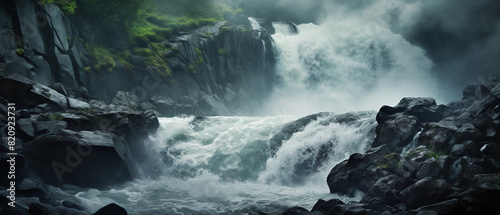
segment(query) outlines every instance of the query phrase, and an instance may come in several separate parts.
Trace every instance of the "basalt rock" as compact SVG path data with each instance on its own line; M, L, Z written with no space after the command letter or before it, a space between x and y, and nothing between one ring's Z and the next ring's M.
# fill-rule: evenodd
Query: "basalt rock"
M499 141L498 143L500 108L500 79L494 78L485 83L470 85L464 90L464 100L437 106L432 98L405 98L395 107L383 106L377 115L377 136L370 149L366 153L354 154L348 159L336 165L328 175L327 182L332 193L353 195L356 189L365 192L360 203L346 203L344 207L360 208L363 213L388 214L494 214L499 208L493 201L497 195L498 175L500 171ZM321 200L317 205L322 214L344 214L339 209L339 204L330 204ZM381 152L381 147L387 148Z

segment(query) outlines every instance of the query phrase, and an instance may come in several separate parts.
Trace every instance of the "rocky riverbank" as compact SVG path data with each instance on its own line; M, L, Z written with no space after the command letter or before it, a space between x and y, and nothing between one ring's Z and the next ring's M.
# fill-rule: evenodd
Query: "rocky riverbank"
M69 97L61 87L60 92L48 87L20 77L0 79L0 121L2 145L0 146L1 160L0 171L6 173L15 168L14 178L1 177L0 181L1 207L2 214L87 214L82 207L70 202L56 202L52 200L48 185L61 186L66 183L84 187L103 188L125 182L133 178L148 177L158 174L156 163L147 156L148 136L156 132L159 125L156 115L152 111L141 112L135 111L126 106L107 105L103 101ZM6 143L15 137L15 143L12 148ZM8 206L8 202L15 202L15 207ZM10 183L15 183L13 190L9 188ZM9 161L15 161L12 165ZM6 153L17 153L12 155Z
M463 92L463 99L446 105L439 105L431 98L404 98L395 107L383 106L377 115L376 138L368 152L352 154L347 160L335 165L328 176L327 181L331 193L352 196L360 192L364 194L359 202L343 202L339 199L327 200L319 200L310 211L302 207L291 208L282 214L490 214L496 214L500 208L496 201L500 194L500 78L494 78L486 83L468 85Z

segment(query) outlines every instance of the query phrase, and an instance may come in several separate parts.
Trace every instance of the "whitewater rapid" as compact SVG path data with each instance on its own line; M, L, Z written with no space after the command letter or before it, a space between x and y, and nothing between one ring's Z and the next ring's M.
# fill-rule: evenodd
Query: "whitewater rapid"
M107 190L87 189L68 187L63 189L55 188L54 192L59 194L61 199L70 199L81 204L92 212L109 203L116 203L126 208L130 214L256 214L260 211L273 214L280 213L286 208L299 206L311 209L318 199L327 199L339 198L347 201L356 200L329 193L325 178L333 166L355 152L363 152L373 140L373 133L375 125L375 111L351 114L344 121L342 116L324 113L319 115L316 120L311 120L302 128L294 131L289 138L276 142L276 137L281 135L290 122L296 122L297 117L278 116L274 117L194 117L160 118L160 126L156 135L151 137L155 151L151 156L162 163L161 176L139 179Z

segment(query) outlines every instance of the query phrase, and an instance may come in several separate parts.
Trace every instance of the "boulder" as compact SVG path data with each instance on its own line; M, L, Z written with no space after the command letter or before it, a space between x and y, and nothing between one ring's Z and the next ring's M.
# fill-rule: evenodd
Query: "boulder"
M95 215L126 215L128 214L126 210L122 207L114 203L112 203L105 206L94 213L92 214Z
M292 207L294 208L290 208L283 212L282 215L310 215L311 213L306 209L302 207Z
M326 201L322 199L321 199L317 201L317 202L313 207L311 211L312 212L318 212L324 214L333 214L335 209L338 205L341 205L345 203L338 199L334 199Z
M138 98L135 94L130 92L118 91L116 95L113 99L112 104L117 105L122 105L128 107L129 107L134 110L137 110L138 106L139 108L138 102Z
M402 200L404 201L407 209L415 209L425 205L433 204L447 200L453 192L453 190L449 184L445 180L441 179L435 180L430 177L427 177L416 182L416 183L401 191Z
M409 115L405 115L401 113L398 113L393 115L385 117L384 122L378 125L376 129L376 133L377 135L374 142L373 141L372 147L376 147L385 144L392 150L401 147L401 148L409 144L412 140L415 135L419 131L419 127L417 117Z
M84 187L94 187L98 188L124 182L132 178L126 164L121 157L122 155L115 149L115 145L122 144L120 139L114 134L98 131L83 131L77 132L69 130L61 130L53 133L49 133L39 136L29 145L24 147L21 152L26 157L28 167L43 179L45 183L56 185L68 183Z
M65 110L68 106L68 102L67 97L52 89L43 85L35 83L19 76L13 77L0 79L0 97L4 98L10 102L16 103L18 109L26 109L33 108L39 105L44 104L48 105L46 108L49 110Z
M353 197L357 191L367 192L379 178L387 174L387 173L383 171L385 169L383 165L377 164L377 161L385 156L390 149L385 145L370 149L370 150L363 154L357 153L350 156L350 158L336 165L330 172L327 178L327 183L331 193L345 194Z
M495 173L493 174L479 174L475 176L469 188L459 196L463 197L462 198L463 209L465 210L465 213L486 214L492 214L500 209L500 206L496 200L500 194L500 173Z

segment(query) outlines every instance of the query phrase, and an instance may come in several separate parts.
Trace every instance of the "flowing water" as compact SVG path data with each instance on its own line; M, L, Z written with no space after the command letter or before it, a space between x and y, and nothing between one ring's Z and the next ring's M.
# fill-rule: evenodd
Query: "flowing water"
M429 72L433 65L422 50L411 45L400 36L379 25L366 25L355 19L336 19L332 18L319 25L302 23L294 28L290 24L274 23L276 31L273 37L277 54L277 69L279 82L262 112L265 117L199 117L161 118L158 133L151 137L151 158L161 165L159 176L142 178L108 190L69 188L55 190L62 198L71 199L82 204L91 212L111 202L124 206L131 214L256 214L261 211L275 215L290 207L299 206L311 209L317 200L339 198L348 201L353 200L330 194L326 182L326 177L333 166L356 152L364 152L374 139L375 117L376 112L359 112L345 115L319 114L316 120L296 121L299 117L287 117L286 115L303 116L321 111L340 112L377 109L384 104L395 105L403 96L434 96L435 85ZM253 30L259 30L260 26L257 20L250 19ZM297 127L291 126L290 121L303 125Z
M375 110L384 105L396 105L401 98L410 96L433 97L440 101L438 86L431 72L433 64L426 56L424 50L412 45L399 35L382 26L356 19L338 18L330 18L320 25L310 24L297 25L298 33L292 32L289 24L274 23L276 32L273 36L278 54L277 70L280 80L263 113L288 114L305 114L322 111L344 112L362 110Z
M321 114L316 120L306 121L295 133L286 129L289 122L294 122L297 117L254 117L160 118L161 125L156 136L150 138L157 153L150 154L163 163L162 175L158 177L140 179L106 190L68 188L54 191L65 198L69 198L84 205L91 213L109 203L114 202L125 207L130 214L256 214L261 211L273 214L279 213L290 207L299 206L311 209L318 199L340 198L346 201L354 200L330 194L326 182L327 175L333 166L353 153L365 151L373 139L373 132L375 125L375 112L360 112L347 115L339 120L339 116L334 114Z

